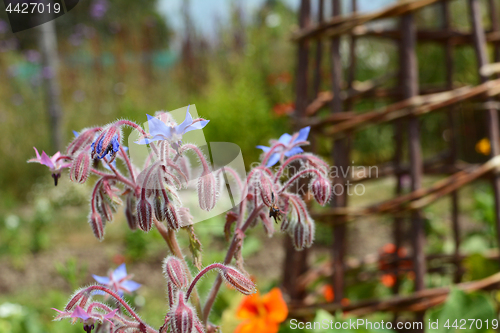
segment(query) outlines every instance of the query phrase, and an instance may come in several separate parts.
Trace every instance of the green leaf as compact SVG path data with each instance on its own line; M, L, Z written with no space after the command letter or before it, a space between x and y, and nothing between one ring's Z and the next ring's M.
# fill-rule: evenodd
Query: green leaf
M468 294L463 291L454 288L449 295L447 301L439 308L429 310L426 315L425 325L428 329L429 321L434 324L437 321L436 329L432 329L432 333L457 332L463 332L464 328L468 332L487 332L486 321L487 319L491 330L491 322L495 317L495 310L491 300L484 292L477 292ZM475 324L470 327L473 322L468 319L482 320L482 328L478 329ZM456 325L459 329L452 327L456 319L457 321ZM447 321L449 327L445 327ZM461 325L465 322L465 325Z

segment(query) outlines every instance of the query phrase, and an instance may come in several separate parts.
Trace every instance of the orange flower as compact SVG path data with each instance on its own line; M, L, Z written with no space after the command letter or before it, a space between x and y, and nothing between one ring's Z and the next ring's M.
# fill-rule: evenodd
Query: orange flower
M329 302L333 302L334 298L334 290L332 286L330 285L325 285L323 288L323 295L326 301Z
M258 293L247 296L244 298L237 311L237 317L245 320L236 328L235 333L276 333L279 329L279 324L287 319L288 309L281 292L279 288L273 288L270 292L262 296Z
M487 156L490 155L491 150L491 146L490 142L488 138L484 138L482 139L476 143L475 148L475 150L479 153Z
M393 274L384 274L383 276L382 274L381 280L382 284L383 284L387 287L393 287L396 282L396 276Z

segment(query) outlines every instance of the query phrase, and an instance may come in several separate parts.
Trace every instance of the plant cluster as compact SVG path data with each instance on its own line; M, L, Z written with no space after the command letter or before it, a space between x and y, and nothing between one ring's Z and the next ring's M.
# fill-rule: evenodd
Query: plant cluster
M148 131L130 120L119 120L104 126L84 129L77 133L63 154L57 153L50 157L44 152L40 155L36 149L36 158L27 162L38 162L49 167L56 186L64 168L69 169L69 177L73 182L85 183L91 174L98 177L91 193L89 223L96 239L104 239L106 223L111 222L118 206L124 205L129 229L147 232L155 226L164 239L172 254L164 260L163 269L167 284L168 305L163 326L158 330L145 323L123 298L123 292L137 289L137 284L130 280L123 267L109 277L94 277L99 283L77 290L56 318L83 322L85 332L112 332L214 332L217 328L208 321L210 311L223 281L241 293L248 295L256 292L256 286L243 268L242 248L246 231L261 222L270 237L275 231L275 223L281 222L280 230L290 235L297 250L311 246L314 236L315 226L302 195L293 189L295 184L307 182L309 191L318 203L323 205L329 201L332 194L327 164L315 155L304 152L301 147L308 144L309 127L291 135L285 133L277 140L271 140L270 146L257 146L264 152L260 163L249 171L246 179L241 179L237 172L228 166L214 170L199 146L182 141L184 133L204 128L210 122L202 118L193 119L188 108L184 122L177 124L170 113L160 112L153 116L148 115ZM241 200L226 216L225 234L230 242L224 262L202 267L200 257L201 245L194 232L193 219L187 207L183 206L178 193L195 181L199 207L208 213L217 205L222 186L229 177L237 186ZM148 156L141 166L132 160L123 144L123 129L126 125L141 133L135 144L149 145ZM177 240L179 229L184 229L189 233L194 262L199 272L193 277ZM213 269L219 273L203 305L196 291L196 285L200 278ZM111 306L94 298L100 293L113 300ZM126 167L126 173L116 167L116 160L121 160ZM198 163L193 163L187 155L188 150L195 154Z

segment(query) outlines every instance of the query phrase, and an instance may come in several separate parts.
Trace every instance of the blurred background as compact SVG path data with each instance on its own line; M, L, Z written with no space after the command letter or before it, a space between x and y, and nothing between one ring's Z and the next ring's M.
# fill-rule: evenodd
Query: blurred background
M33 145L51 155L64 148L75 132L89 126L105 124L118 118L127 118L139 123L146 121L146 115L159 110L172 110L195 103L200 116L212 120L204 130L207 141L234 142L240 146L247 166L258 160L260 151L254 147L293 130L291 116L294 110L295 90L296 47L290 40L291 32L297 28L299 0L193 0L189 1L173 0L85 0L55 22L58 73L48 71L42 55L41 28L35 28L12 34L5 12L0 13L0 205L0 332L81 332L81 326L51 322L55 313L51 308L62 308L73 290L93 281L91 274L105 276L109 270L126 261L128 270L143 287L129 299L146 321L157 327L162 325L166 307L161 261L168 253L157 231L148 234L129 231L122 213L107 228L105 240L101 243L94 238L87 222L88 205L91 183L76 186L64 174L56 188L46 168L25 162L34 156ZM483 254L496 247L492 191L486 182L480 181L463 190L461 217L463 222L462 251L475 256L465 263L468 269L463 281L480 279L498 271L498 263ZM281 234L269 240L259 227L247 237L244 250L247 268L264 292L279 284L284 253ZM392 127L386 124L356 133L353 139L353 164L374 165L390 161L394 153ZM359 60L355 78L361 82L398 69L394 44L382 40L359 40L356 51ZM379 217L376 228L368 229L372 220L352 226L348 253L354 258L389 250L391 234L389 217ZM448 201L441 201L425 210L427 253L451 253L453 249ZM460 158L469 162L484 162L489 152L479 143L486 137L482 113L464 113L460 125L467 137L460 139ZM418 47L420 83L430 86L444 83L443 49L430 43ZM223 235L224 215L195 226L201 241L205 244L204 263L222 260L226 244ZM447 147L446 114L437 113L426 116L421 122L423 156L431 156ZM478 84L476 61L472 45L455 48L455 84ZM242 299L226 288L216 303L213 320L231 332L234 327L234 309ZM392 284L386 279L378 278L349 288L346 298L352 301L389 295ZM366 194L352 199L355 204L364 204L392 197L394 180L378 180L366 185ZM330 230L318 224L315 247L310 260L314 263L325 262L332 242ZM466 30L470 29L465 2L453 2L453 26ZM436 10L419 11L416 18L419 25L430 28L436 25ZM358 10L365 13L390 4L391 0L360 0ZM317 299L331 301L331 287L322 283L311 287L311 295ZM355 111L369 110L390 103L379 100L358 100ZM332 147L331 140L316 141L317 151L328 158ZM430 286L449 285L453 279L431 274ZM55 103L46 89L56 79L60 93ZM60 111L55 127L49 108L54 103ZM201 280L200 293L204 294L211 284L213 277ZM488 304L497 304L496 293L488 294ZM327 83L332 74L326 69L321 75ZM378 24L393 27L396 22L390 19ZM342 54L347 54L348 44L341 42ZM440 177L426 177L423 182L431 183ZM348 68L347 57L343 57L343 68ZM355 240L368 239L362 246ZM186 247L188 239L180 239Z

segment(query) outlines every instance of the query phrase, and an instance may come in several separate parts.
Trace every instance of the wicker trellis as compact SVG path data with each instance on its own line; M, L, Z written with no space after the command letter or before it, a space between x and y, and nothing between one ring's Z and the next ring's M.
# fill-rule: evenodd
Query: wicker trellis
M333 138L332 160L336 166L346 168L350 162L351 133L370 125L389 122L393 123L395 152L393 163L380 168L380 176L395 176L397 180L396 198L368 207L347 207L347 191L343 191L344 195L334 197L331 208L313 215L317 221L330 224L333 229L333 247L331 263L324 267L308 269L306 265L307 251L295 253L287 240L283 285L292 299L290 312L295 316L311 315L320 306L330 311L346 310L356 314L364 314L374 311L397 311L408 310L416 312L418 320L422 320L424 310L445 300L449 288L425 289L424 280L427 259L424 253L424 227L420 209L446 195L450 195L453 236L456 245L453 256L441 256L456 264L454 279L459 289L472 290L496 287L500 282L500 275L472 283L460 284L462 272L460 265L462 257L459 252L460 238L458 189L480 177L488 176L491 180L495 195L496 224L500 243L500 177L497 171L500 164L500 147L498 105L494 100L500 93L500 80L491 78L500 71L500 25L498 4L491 0L486 3L491 27L488 31L484 30L479 0L452 0L467 1L472 33L465 33L454 30L451 25L450 0L404 0L374 13L358 14L356 0L351 0L351 15L341 15L340 0L332 0L332 17L324 19L324 0L316 0L318 5L313 19L310 0L301 0L298 31L293 34L293 41L297 43L296 104L295 121L298 127L309 125L313 126L312 136L325 136ZM404 217L411 220L413 269L415 276L415 293L409 297L398 296L399 284L395 284L393 298L346 305L340 303L344 296L344 273L349 268L345 260L346 238L346 222L372 214L392 214L394 218L394 243L397 249L402 246L402 225ZM459 134L457 104L472 99L481 101L486 113L486 126L491 147L491 159L482 165L461 163L457 158L457 138ZM355 87L356 55L354 51L358 38L385 37L398 45L400 67L398 76L390 74L367 82L360 87ZM418 117L433 111L447 111L451 136L449 150L426 161L422 158ZM444 49L446 81L442 87L429 91L419 85L416 46L418 42L431 40L440 43ZM469 43L475 48L480 85L455 88L453 84L454 62L453 47ZM304 289L308 281L322 274L332 274L335 299L333 303L303 306ZM434 6L442 16L442 27L436 31L418 29L415 23L414 13L425 6ZM389 97L400 101L369 112L358 113L351 111L355 102L361 97ZM329 47L329 65L331 69L331 91L321 92L321 66L325 47ZM348 73L343 81L340 51L340 36L348 36L350 48ZM368 28L365 23L390 17L399 19L400 28L396 30ZM427 188L422 188L422 175L427 173L443 172L450 175ZM380 83L398 77L398 86L392 89L380 89ZM411 193L402 195L404 174L411 176ZM330 108L331 114L326 117L318 117L316 112L325 107ZM493 45L494 53L491 65L487 51L487 42ZM333 183L345 186L347 179L335 178ZM403 154L406 148L410 163L403 164ZM408 138L408 147L403 146L405 134ZM355 183L365 179L349 179Z

